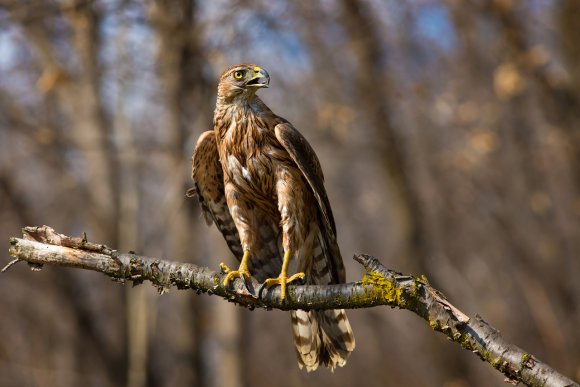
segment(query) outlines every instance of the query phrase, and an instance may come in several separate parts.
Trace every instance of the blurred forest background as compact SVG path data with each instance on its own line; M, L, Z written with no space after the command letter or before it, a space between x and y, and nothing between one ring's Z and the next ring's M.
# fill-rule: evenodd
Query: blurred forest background
M85 230L89 239L115 248L217 268L219 260L234 262L216 228L206 228L195 200L187 200L183 194L190 185L190 158L197 136L211 128L217 78L225 67L242 62L256 63L270 71L271 87L258 93L276 113L290 120L311 141L322 163L350 281L362 278L363 270L349 258L362 251L376 256L388 267L406 273L423 274L465 313L478 313L503 332L507 338L574 379L580 376L580 0L408 0L335 0L290 2L275 0L164 1L102 0L0 0L0 240L4 242L3 265L8 262L8 237L19 236L21 226L48 224L64 234L80 235ZM149 283L135 288L118 284L97 273L48 267L35 274L22 263L0 277L0 386L350 386L504 386L502 375L432 330L411 312L379 308L349 311L358 346L345 368L308 374L297 369L288 313L243 310L216 298L174 289L160 297Z

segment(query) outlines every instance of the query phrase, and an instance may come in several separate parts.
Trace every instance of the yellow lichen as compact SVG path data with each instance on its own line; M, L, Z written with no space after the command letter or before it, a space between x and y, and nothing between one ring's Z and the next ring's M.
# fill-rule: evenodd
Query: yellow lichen
M429 320L429 324L432 329L434 330L438 330L440 329L440 325L438 321L434 320Z
M372 286L374 291L375 298L377 301L381 301L385 302L389 305L394 307L395 306L401 307L403 302L401 298L401 289L397 288L393 283L387 280L380 273L371 272L364 276L362 281L363 285Z
M530 354L526 353L523 353L521 357L520 368L522 369L528 367L530 367L530 364L532 360L532 356Z
M417 312L420 308L419 307L421 294L420 290L422 285L420 279L415 279L410 285L400 286L389 280L379 273L371 272L363 277L362 284L372 288L366 295L376 302L382 304L386 304L392 307L397 307L410 310Z

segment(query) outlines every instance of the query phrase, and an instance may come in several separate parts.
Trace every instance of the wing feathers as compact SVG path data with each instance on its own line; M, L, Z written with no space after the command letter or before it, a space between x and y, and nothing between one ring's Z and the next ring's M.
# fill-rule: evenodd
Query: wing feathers
M223 172L219 159L215 135L213 131L206 131L198 139L192 158L192 177L196 186L186 192L189 197L197 194L200 203L207 223L210 224L212 219L224 237L230 249L237 259L241 260L243 253L237 229L229 211L224 193Z
M302 134L286 121L275 126L275 134L280 144L284 147L298 167L311 188L317 201L321 222L321 229L323 236L321 242L321 246L325 254L332 262L331 267L333 271L333 281L329 283L345 282L345 270L341 255L336 239L336 228L333 215L324 185L324 178L319 161L314 151Z
M276 137L280 143L286 150L299 168L310 185L317 200L327 226L332 230L334 235L336 235L336 229L330 205L324 187L324 178L319 161L314 151L303 135L289 123L282 123L275 126L275 133Z

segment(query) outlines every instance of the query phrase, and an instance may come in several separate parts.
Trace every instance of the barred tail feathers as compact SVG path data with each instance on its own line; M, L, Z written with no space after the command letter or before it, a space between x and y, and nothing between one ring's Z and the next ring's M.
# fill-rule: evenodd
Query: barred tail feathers
M299 368L305 367L307 371L314 371L322 364L333 370L337 366L344 366L348 357L355 347L355 340L353 332L344 309L338 310L312 311L298 310L291 312L292 326ZM310 272L307 276L307 282L314 284L326 284L340 282L333 278L333 270L331 270L325 247L321 241L322 237L320 234L313 250L313 258L309 266Z
M291 311L292 330L293 330L296 352L300 369L304 367L310 372L316 370L320 362L320 356L321 340L319 330L318 322L314 313L301 310Z
M320 364L325 365L333 371L336 366L344 366L348 357L355 347L355 340L351 327L344 310L310 311L297 310L291 313L293 331L299 367L304 368L309 372L317 369Z

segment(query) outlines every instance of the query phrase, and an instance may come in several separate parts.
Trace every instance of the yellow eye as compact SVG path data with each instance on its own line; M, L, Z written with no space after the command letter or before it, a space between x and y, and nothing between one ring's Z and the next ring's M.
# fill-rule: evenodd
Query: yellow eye
M238 71L234 72L234 77L235 79L239 79L243 78L243 72L241 71Z

